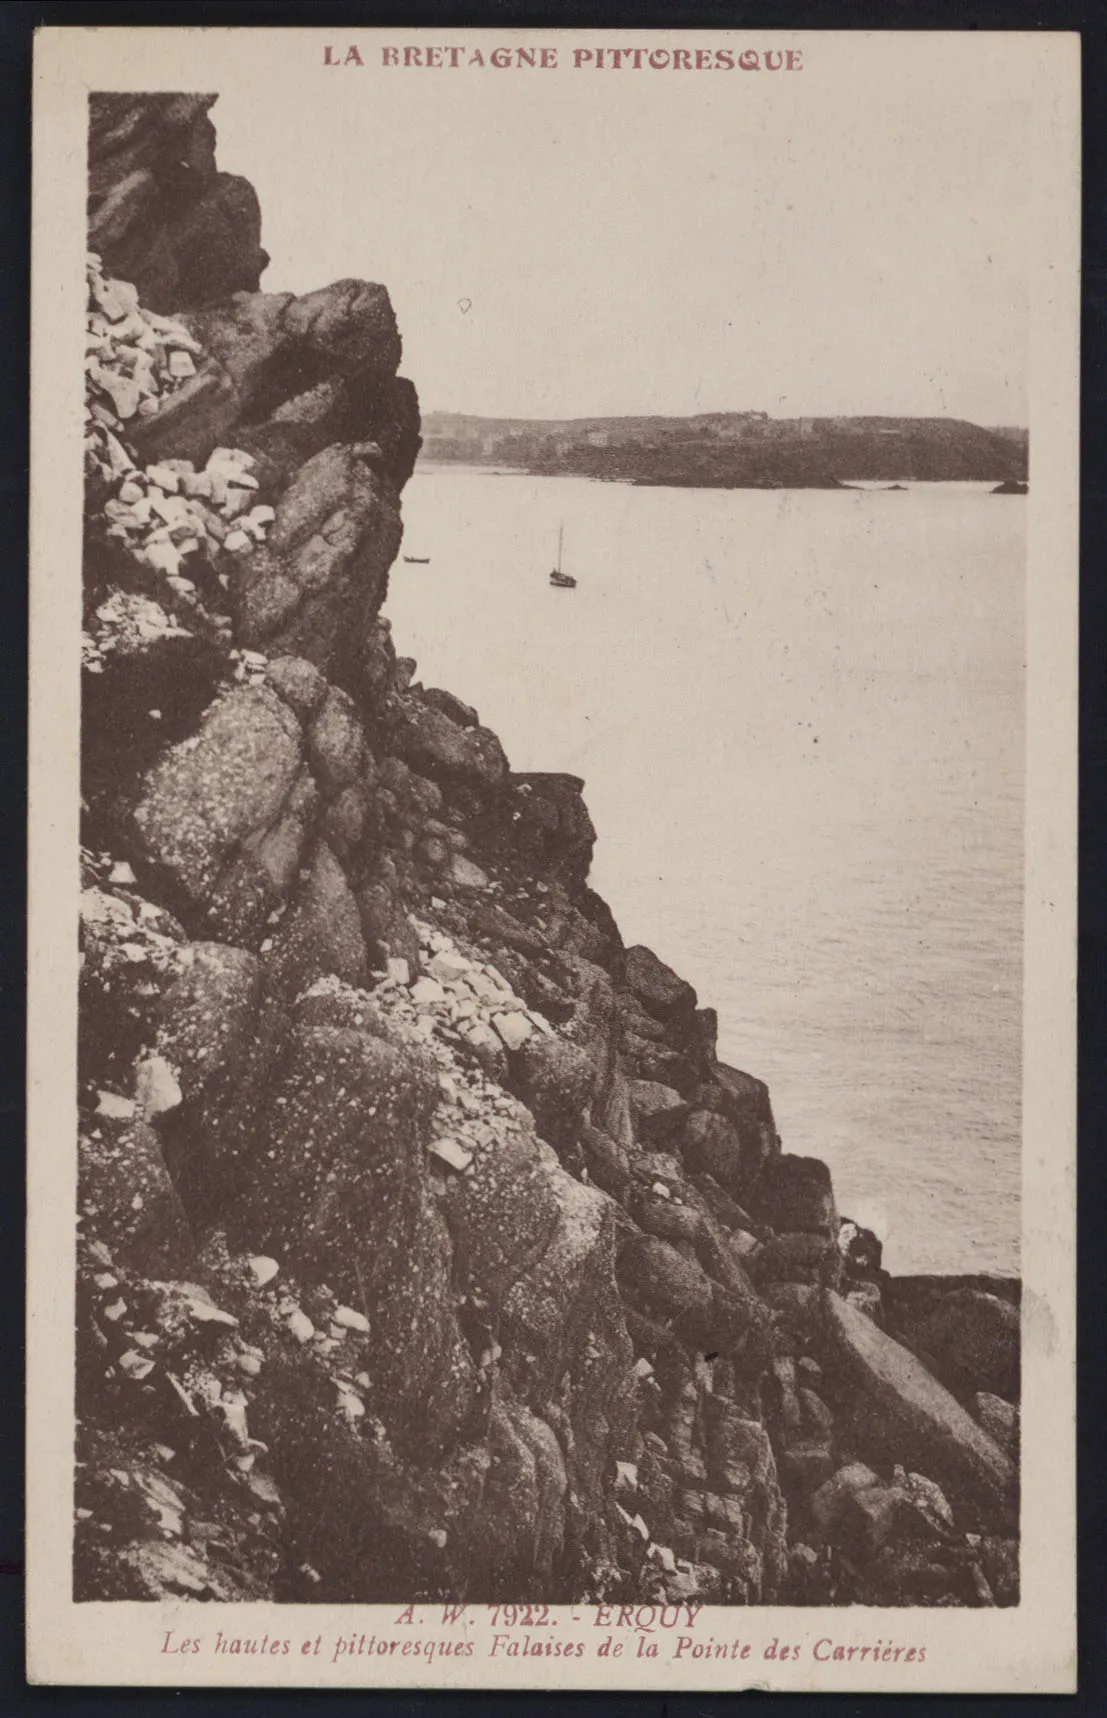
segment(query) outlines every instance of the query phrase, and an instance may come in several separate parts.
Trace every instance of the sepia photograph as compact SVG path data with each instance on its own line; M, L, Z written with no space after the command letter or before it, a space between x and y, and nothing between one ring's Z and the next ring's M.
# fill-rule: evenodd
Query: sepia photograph
M1037 1023L1026 913L1037 801L1027 797L1033 525L1039 469L1035 368L1042 120L1029 51L988 79L951 50L884 43L901 75L819 78L822 36L286 31L275 99L244 73L243 32L149 32L209 39L206 82L82 60L80 230L83 259L54 358L82 425L79 563L50 566L51 594L79 628L79 912L56 933L73 944L75 1035L71 1186L48 1215L73 1336L69 1604L161 1607L146 1676L275 1677L300 1653L292 1607L355 1607L313 1653L362 1682L485 1676L585 1677L598 1649L697 1687L800 1655L811 1686L848 1690L883 1672L925 1689L933 1612L1012 1612L1026 1596L1022 1379L1028 1330L1066 1330L1067 1311L1024 1284L1026 1234L1063 1188L1072 1149L1062 1091L1043 1196L1023 1192ZM1048 573L1062 621L1076 581L1061 555Z

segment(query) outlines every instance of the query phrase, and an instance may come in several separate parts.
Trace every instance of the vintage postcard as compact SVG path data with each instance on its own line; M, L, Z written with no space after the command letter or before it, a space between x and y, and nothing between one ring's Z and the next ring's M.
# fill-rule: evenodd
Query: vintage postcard
M1074 1202L1079 39L1061 34L158 29L42 31L36 48L33 404L28 1677L42 1683L850 1692L1065 1691L1074 1688Z

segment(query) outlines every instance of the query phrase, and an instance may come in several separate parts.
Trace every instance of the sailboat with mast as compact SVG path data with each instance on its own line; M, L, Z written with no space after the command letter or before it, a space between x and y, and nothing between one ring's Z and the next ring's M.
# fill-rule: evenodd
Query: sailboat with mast
M557 562L549 577L549 581L552 586L559 588L576 588L577 581L574 577L563 571L562 565L563 547L563 522L559 527Z

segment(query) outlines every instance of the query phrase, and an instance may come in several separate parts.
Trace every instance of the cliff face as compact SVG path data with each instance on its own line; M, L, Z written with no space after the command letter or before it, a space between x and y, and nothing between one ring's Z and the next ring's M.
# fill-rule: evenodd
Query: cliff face
M714 1013L647 948L628 948L587 880L594 833L575 777L512 773L500 741L450 692L418 685L381 611L402 533L400 495L419 449L419 412L385 288L346 280L302 298L261 293L258 207L249 186L216 172L209 96L93 97L87 378L76 1596L318 1600L693 1598L709 1602L1013 1603L1018 1297L1002 1285L928 1285L891 1293L875 1238L840 1221L825 1165L783 1153L764 1084L716 1060Z

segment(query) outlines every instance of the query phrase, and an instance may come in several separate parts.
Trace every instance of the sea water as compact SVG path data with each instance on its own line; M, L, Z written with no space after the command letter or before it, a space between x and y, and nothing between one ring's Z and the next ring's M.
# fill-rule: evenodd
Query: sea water
M978 484L823 491L691 490L420 466L404 494L405 553L431 557L427 565L396 564L388 604L399 652L417 657L419 678L467 699L501 738L514 768L579 774L599 836L591 880L611 905L627 942L646 942L720 1012L719 1056L768 1082L785 1150L822 1157L832 1166L841 1211L878 1229L893 1271L1017 1271L1019 1226L1025 502ZM548 585L561 524L571 592Z

